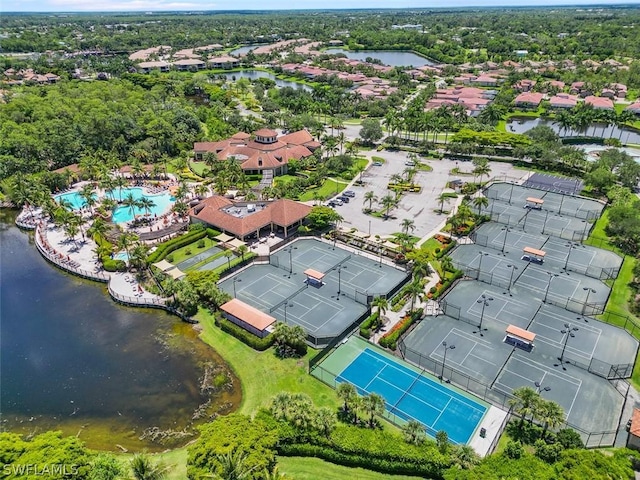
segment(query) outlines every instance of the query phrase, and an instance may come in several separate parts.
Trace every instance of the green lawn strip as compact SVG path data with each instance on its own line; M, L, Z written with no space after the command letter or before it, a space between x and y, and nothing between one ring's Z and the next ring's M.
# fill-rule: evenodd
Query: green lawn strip
M197 244L199 240L178 249L172 252L168 256L172 257L172 263L176 265L189 258L205 250L214 246L219 245L217 241L206 237L203 239L205 243L203 248L198 248ZM186 254L187 250L191 250L191 254Z
M597 317L602 321L625 328L624 327L626 319L628 316L638 325L640 325L640 320L628 308L628 303L633 293L630 284L633 279L633 271L636 259L630 256L626 256L622 265L618 276L611 287L611 292L605 309L606 313ZM605 210L594 226L590 236L584 243L590 245L614 251L623 257L623 254L612 243L604 244L598 239L608 239L605 230L608 220L608 210ZM631 383L636 389L640 389L640 354L636 361L634 370L631 379ZM640 340L640 328L634 332L634 336Z
M317 407L323 407L337 408L339 403L334 391L328 386L319 381L307 373L309 359L318 352L310 348L307 355L300 359L279 359L275 356L273 347L263 352L257 352L234 337L225 333L213 324L213 317L208 311L201 309L196 317L200 322L202 329L201 338L221 355L228 363L240 380L242 391L242 401L238 412L245 414L252 414L261 407L268 405L270 400L277 394L281 392L306 393L311 397Z
M187 455L188 457L187 446L180 448L159 453L149 453L148 455L154 463L160 463L166 468L164 480L185 480L187 477ZM129 476L130 470L130 462L133 457L134 453L114 453L115 457L119 460L123 467L125 473L122 478L134 478Z
M317 188L306 191L300 196L300 201L309 201L314 199L314 194L316 193L323 198L327 198L341 192L348 183L349 182L343 181L337 181L333 178L329 178L325 180L322 186Z
M420 478L401 475L393 475L371 471L360 468L353 468L333 464L317 458L309 457L284 457L280 456L277 460L279 472L287 475L287 477L297 480L316 480L319 478L326 480L413 480Z
M204 173L209 170L209 167L203 162L192 161L191 163L190 161L190 168L193 172L201 177L204 177Z

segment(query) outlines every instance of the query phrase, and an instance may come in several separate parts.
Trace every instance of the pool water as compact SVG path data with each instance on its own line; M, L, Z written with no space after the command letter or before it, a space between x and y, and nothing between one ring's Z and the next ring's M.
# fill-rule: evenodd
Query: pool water
M126 251L122 251L113 255L113 259L116 260L121 260L125 262L128 262L129 260L129 256L127 252Z
M78 210L85 206L86 206L86 202L84 198L76 191L74 191L54 196L55 200L59 203L66 202L70 205L73 210ZM98 198L94 193L93 198Z
M155 205L147 211L141 208L137 208L132 209L122 205L117 207L113 212L112 219L114 223L124 223L132 220L139 215L144 215L148 213L152 216L157 215L161 215L169 210L176 200L168 193L164 193L153 195L145 194L143 188L139 187L130 187L110 191L108 195L118 201L125 198L130 194L137 200L145 197L151 199ZM59 202L64 199L70 204L73 210L77 210L85 206L86 202L77 191L73 191L53 197Z

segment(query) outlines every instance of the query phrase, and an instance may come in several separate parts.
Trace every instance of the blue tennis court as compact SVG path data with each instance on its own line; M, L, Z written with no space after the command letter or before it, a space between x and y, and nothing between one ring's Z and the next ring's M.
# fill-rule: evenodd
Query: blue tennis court
M423 424L431 436L442 430L446 431L450 440L458 444L463 444L468 442L486 412L486 407L455 391L395 361L367 348L358 355L335 379L339 382L347 382L353 384L361 395L372 393L376 393L384 397L389 412L405 420L413 419Z

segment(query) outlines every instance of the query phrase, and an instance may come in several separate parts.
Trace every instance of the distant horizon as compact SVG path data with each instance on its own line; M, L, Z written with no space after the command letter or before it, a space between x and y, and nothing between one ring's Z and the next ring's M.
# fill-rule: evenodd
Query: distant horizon
M232 9L228 8L228 4L218 4L203 0L106 0L90 2L83 0L7 0L1 3L0 13L11 14L35 14L39 13L54 14L95 13L204 13L249 11L264 12L290 11L371 10L434 9L492 8L553 7L557 8L574 7L585 7L640 6L640 0L621 1L617 0L563 0L559 2L551 0L415 0L306 0L303 7L292 7L289 0L275 0L268 2L267 9L263 0L238 0Z

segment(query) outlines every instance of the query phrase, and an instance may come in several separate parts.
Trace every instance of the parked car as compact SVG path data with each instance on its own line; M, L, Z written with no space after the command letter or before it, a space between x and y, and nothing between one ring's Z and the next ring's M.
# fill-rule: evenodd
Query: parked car
M406 166L413 167L416 165L415 162L411 161L406 161L405 164Z
M352 198L356 196L355 192L350 190L348 190L343 192L342 196L348 197L352 197Z
M349 197L342 195L344 196L340 196L336 198L344 203L349 203L350 200Z
M333 203L333 206L342 206L344 202L338 198L337 198L330 200L330 203Z
M377 162L373 162L372 165L372 166L376 166L378 167L383 165L382 162L376 161Z

